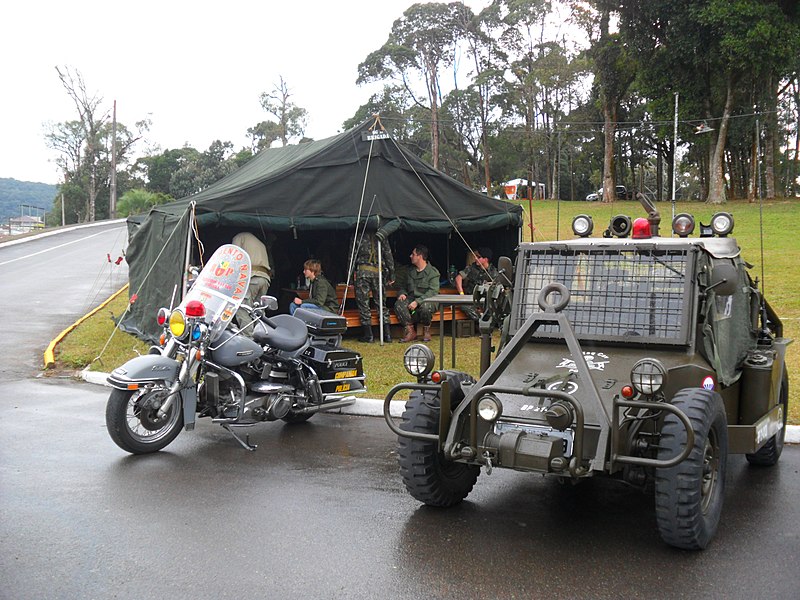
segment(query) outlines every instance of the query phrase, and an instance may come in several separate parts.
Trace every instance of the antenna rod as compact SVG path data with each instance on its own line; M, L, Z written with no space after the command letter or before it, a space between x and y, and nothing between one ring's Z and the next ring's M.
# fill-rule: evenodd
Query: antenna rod
M766 292L764 272L764 255L763 232L763 202L761 182L760 140L760 130L759 119L756 117L756 152L757 174L756 192L759 198L760 236L761 267L762 295L763 298Z

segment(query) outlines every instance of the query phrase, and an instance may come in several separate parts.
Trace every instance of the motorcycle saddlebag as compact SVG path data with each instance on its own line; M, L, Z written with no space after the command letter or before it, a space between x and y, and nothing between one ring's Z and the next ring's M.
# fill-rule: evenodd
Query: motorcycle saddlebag
M294 316L302 320L306 325L311 335L319 337L340 335L346 332L347 326L346 317L325 311L321 311L299 308L294 312Z
M355 393L365 390L362 358L359 353L345 348L336 347L323 343L313 343L302 353L317 374L324 394Z

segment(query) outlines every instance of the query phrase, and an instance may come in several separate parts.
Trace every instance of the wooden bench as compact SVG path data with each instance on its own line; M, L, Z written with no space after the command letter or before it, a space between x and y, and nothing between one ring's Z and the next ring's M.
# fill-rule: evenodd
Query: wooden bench
M360 327L361 325L358 308L349 308L344 310L344 315L347 320L347 328ZM456 321L462 321L471 319L460 309L455 307L455 315ZM377 313L374 308L370 310L371 316L371 325L376 326L379 324ZM400 323L395 313L390 310L390 325L399 325ZM452 311L451 307L445 307L444 312L445 321L450 321L452 316ZM438 309L432 317L432 322L440 322L441 314Z
M343 315L347 320L347 329L360 327L361 325L358 309L354 307L346 307ZM336 286L337 297L341 303L343 297L350 300L355 298L355 293L353 285L350 285L346 292L344 283ZM308 298L308 290L285 289L281 291L292 294L304 299ZM456 321L470 321L470 319L460 308L455 307L455 317ZM372 307L371 312L371 325L376 326L379 324L378 318L376 310ZM445 321L450 321L452 316L452 307L445 305L444 312ZM396 315L390 307L390 325L399 325L400 323ZM397 290L393 288L386 289L386 298L396 298L397 294ZM434 314L432 318L432 323L438 323L441 318L441 313L438 309ZM455 293L454 288L444 287L440 293Z

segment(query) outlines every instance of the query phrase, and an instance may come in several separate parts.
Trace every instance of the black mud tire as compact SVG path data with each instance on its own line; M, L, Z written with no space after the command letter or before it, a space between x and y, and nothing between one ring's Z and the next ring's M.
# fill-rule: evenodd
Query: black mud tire
M280 419L288 424L299 424L307 422L315 413L300 413L290 412L285 416Z
M440 451L436 442L423 441L400 437L398 445L398 461L402 478L409 493L417 500L429 506L448 507L458 504L470 493L480 473L480 467L446 460ZM412 392L402 416L401 429L420 433L437 434L439 424L440 400L438 392L430 390ZM464 398L460 389L453 394L452 402L457 402Z
M700 388L688 388L680 391L674 396L672 404L683 412L690 420L695 436L694 446L689 456L675 467L656 469L655 484L655 502L658 527L663 540L674 547L690 550L704 549L708 544L717 530L724 499L728 441L726 415L722 399L718 393ZM658 458L663 460L678 456L685 447L687 435L683 424L675 415L668 413L662 427Z
M163 420L163 425L159 426L154 409L146 408L147 399L153 394L166 394L166 387L156 386L152 388L133 391L115 389L111 392L106 409L106 424L110 437L122 449L132 454L145 454L159 451L172 442L180 432L183 426L183 412L179 394L173 402L169 412Z
M783 449L787 424L788 410L788 395L789 389L788 372L784 365L780 392L779 403L783 405L783 428L755 453L745 455L746 459L751 465L760 466L774 466L779 460Z

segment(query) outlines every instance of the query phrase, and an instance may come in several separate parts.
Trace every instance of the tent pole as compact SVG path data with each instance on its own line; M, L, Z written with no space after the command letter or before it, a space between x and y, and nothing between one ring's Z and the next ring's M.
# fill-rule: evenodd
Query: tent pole
M379 237L376 235L375 237L377 241L378 267L379 286L378 287L378 302L377 311L379 323L379 342L382 347L384 344L384 333L383 310L383 295L384 297L382 270L382 243Z
M187 238L185 256L184 267L182 277L182 288L181 301L188 290L188 276L190 264L191 252L192 231L195 213L195 208L196 204L193 200L189 206L190 215L189 216L189 226L187 229Z

